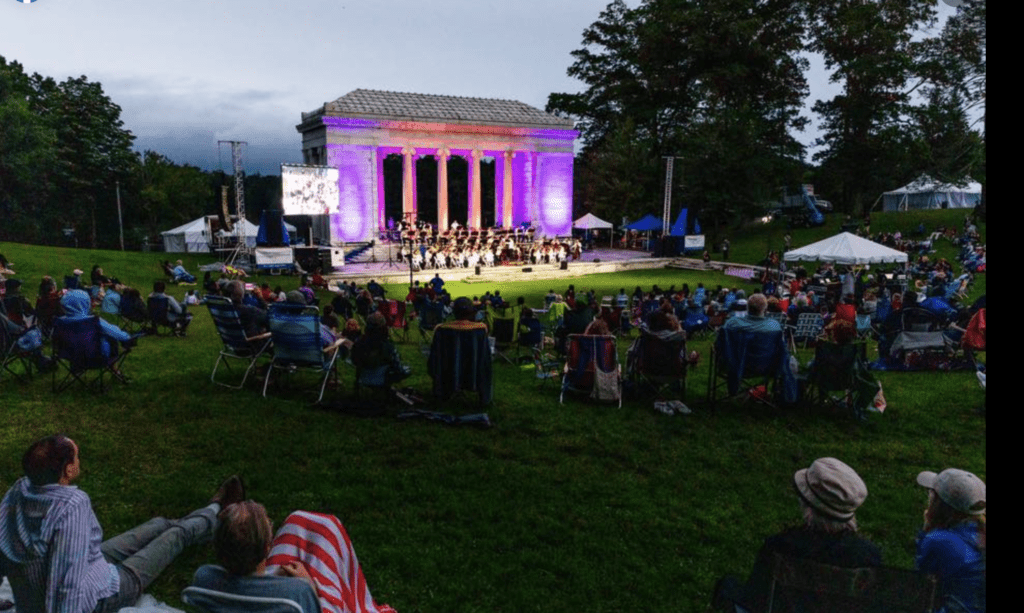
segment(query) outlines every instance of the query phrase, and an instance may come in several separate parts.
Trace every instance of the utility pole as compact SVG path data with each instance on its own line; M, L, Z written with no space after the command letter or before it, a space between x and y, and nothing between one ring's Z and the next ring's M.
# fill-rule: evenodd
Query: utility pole
M122 212L120 196L119 185L119 179L116 182L116 194L118 214L119 225L119 229L120 245L121 251L125 251L123 229Z

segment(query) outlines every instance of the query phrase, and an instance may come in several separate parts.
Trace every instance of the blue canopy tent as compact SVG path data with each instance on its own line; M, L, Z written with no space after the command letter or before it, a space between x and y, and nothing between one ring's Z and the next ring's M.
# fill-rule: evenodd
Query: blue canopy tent
M623 227L626 229L640 231L651 231L661 229L662 225L662 220L656 217L652 214L648 214L640 219Z
M649 232L662 229L662 220L656 217L652 214L648 214L642 218L622 227L626 230L634 230L640 232ZM645 247L649 250L653 250L654 246L648 234L647 246Z

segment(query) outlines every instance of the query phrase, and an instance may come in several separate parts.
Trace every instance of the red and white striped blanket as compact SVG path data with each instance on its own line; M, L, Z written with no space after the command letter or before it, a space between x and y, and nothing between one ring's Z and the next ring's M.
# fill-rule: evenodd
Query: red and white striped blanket
M267 572L276 572L279 567L294 561L302 563L317 586L317 593L323 613L397 613L392 607L375 603L366 584L365 578L347 533L341 522L335 516L301 511L290 514L275 536L267 562Z

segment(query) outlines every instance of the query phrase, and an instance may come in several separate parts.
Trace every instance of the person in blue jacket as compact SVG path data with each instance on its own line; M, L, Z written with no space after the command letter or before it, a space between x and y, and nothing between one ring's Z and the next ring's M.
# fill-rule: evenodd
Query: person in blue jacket
M928 470L917 475L917 483L929 490L928 504L924 514L924 526L917 539L916 567L921 572L938 575L942 606L938 613L983 613L986 609L986 487L984 482L972 473L951 467L937 474Z

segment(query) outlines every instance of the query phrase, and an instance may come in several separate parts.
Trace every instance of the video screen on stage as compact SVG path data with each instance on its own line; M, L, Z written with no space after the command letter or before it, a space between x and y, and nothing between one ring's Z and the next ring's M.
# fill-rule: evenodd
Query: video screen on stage
M283 164L281 168L282 186L282 207L285 215L313 215L337 213L339 205L338 168L322 166L291 165Z

